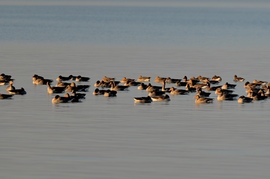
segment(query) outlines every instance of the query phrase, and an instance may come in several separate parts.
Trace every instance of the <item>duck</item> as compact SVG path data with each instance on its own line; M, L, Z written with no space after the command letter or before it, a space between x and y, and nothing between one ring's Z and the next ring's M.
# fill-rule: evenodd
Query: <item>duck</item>
M137 103L151 103L152 101L151 97L149 96L145 97L134 97L134 102Z
M63 97L68 99L67 100L67 101L73 103L75 103L82 102L80 97L76 96L72 96L68 93L66 93L66 95L65 93Z
M213 103L214 98L213 100L213 98L203 97L197 94L197 95L194 96L195 100L195 103L198 104L202 104Z
M124 84L132 81L135 81L135 79L123 77L120 81L120 82Z
M71 100L69 98L60 96L61 95L57 95L53 98L51 99L53 100L51 100L53 104L66 103L67 103Z
M186 84L186 87L185 87L188 92L196 92L197 90L197 88L191 87L190 88L190 84Z
M55 86L58 87L66 87L71 84L71 83L60 81L59 80Z
M133 81L126 81L128 82L124 83L124 86L138 86L142 83L141 82Z
M224 84L223 84L221 88L224 89L235 89L236 85L237 84L231 84L227 82Z
M209 77L206 77L199 75L197 78L199 81L205 83L205 81L209 81L210 80Z
M15 89L9 90L9 94L18 95L23 95L27 94L27 93L23 87L22 87L18 89Z
M13 76L9 75L5 74L6 73L1 73L0 76L0 80L3 81L8 81L12 80L12 81L14 80L10 78Z
M86 93L77 93L77 92L73 90L71 93L71 96L74 96L80 99L85 99Z
M215 75L211 78L213 80L211 81L216 81L221 82L222 80L221 76Z
M103 96L106 97L116 97L117 95L117 91L111 90L109 90L109 89L105 91Z
M238 75L234 75L234 77L233 81L236 82L244 82L245 80L245 78L241 77L236 76Z
M139 90L147 90L145 89L149 86L144 83L142 83L136 88Z
M155 91L152 91L148 93L148 96L152 97L155 96L160 96L165 94L167 92L161 91L157 91L159 90Z
M113 91L128 91L129 90L129 86L117 85L115 85L114 81L109 82L111 83L111 87L110 90Z
M0 99L11 99L13 96L13 94L1 94L0 92Z
M249 103L253 102L253 98L247 97L243 95L239 97L237 101L238 101L239 104Z
M151 77L149 76L144 76L140 75L137 80L139 82L150 82Z
M175 85L178 86L186 86L188 83L180 80L176 82Z
M97 80L95 84L93 85L96 87L106 88L110 88L111 87L110 82L106 82L102 80L103 81Z
M175 83L179 81L181 81L181 79L171 78L172 77L168 77L165 79L166 83L170 84L171 83Z
M166 87L166 79L164 79L162 85L161 91L168 92L170 92L170 88L166 88L165 85Z
M51 83L54 81L51 79L47 79L42 76L40 76L36 74L35 73L32 77L32 83L35 85L46 85L47 83Z
M59 75L56 79L56 81L68 81L72 79L73 77L73 75L65 76Z
M49 82L47 82L47 90L48 94L59 93L63 93L64 92L66 87L61 87L51 86Z
M237 96L238 98L238 94L226 94L222 93L217 95L217 99L218 101L229 100L231 101L236 99Z
M216 86L211 86L210 82L205 83L208 85L204 88L206 91L217 91L215 90L222 87L222 85Z
M177 89L173 87L171 87L170 90L170 94L173 95L188 95L189 93L189 91L187 90L181 89Z
M166 94L165 95L157 96L155 96L151 97L152 101L159 102L166 102L170 101L170 96Z
M156 76L155 80L153 80L157 83L161 83L165 80L167 79L164 77Z
M11 90L15 90L15 87L13 85L13 81L9 81L9 85L6 87L6 91L9 92Z
M90 79L90 77L87 77L79 75L75 77L75 81L78 82L88 82ZM74 81L74 76L73 79Z
M162 86L153 86L151 85L153 84L149 83L146 89L147 92L150 92L160 90L162 89Z
M93 95L97 95L95 96L100 95L104 95L104 93L108 90L101 90L98 88L96 88L93 93Z
M209 97L211 93L210 92L206 92L201 89L202 88L197 88L197 93L196 94L201 96L199 97Z
M104 76L101 81L102 81L106 82L115 81L115 78L114 77L110 77Z
M72 90L79 92L87 92L90 87L90 85L77 85L73 82L72 81L70 85L66 86L65 91L68 92L72 92Z

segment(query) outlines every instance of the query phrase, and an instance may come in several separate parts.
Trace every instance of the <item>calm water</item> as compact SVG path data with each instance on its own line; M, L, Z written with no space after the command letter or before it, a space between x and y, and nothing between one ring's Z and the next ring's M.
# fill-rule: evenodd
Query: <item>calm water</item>
M204 179L229 178L269 178L270 152L270 139L269 100L241 105L234 101L219 102L215 100L213 104L195 106L193 95L181 96L171 96L171 101L167 103L153 103L145 105L134 105L133 96L147 96L146 92L132 87L126 92L118 92L117 98L106 98L102 96L93 96L94 83L105 75L113 77L119 80L125 76L129 78L136 78L140 75L151 76L153 84L157 85L153 80L157 75L166 77L179 78L202 75L207 76L220 75L223 79L222 83L233 83L233 74L245 77L249 81L256 79L269 81L270 35L269 8L242 8L231 3L231 7L193 6L145 6L142 1L140 6L130 5L86 6L64 5L50 6L0 6L0 72L13 75L15 88L24 87L28 94L24 96L16 96L11 100L1 100L0 135L0 178L40 179L107 178L113 179L140 178L151 179L162 178L200 178ZM51 100L54 95L47 95L46 86L33 86L32 81L32 74L38 74L55 80L58 75L80 74L91 77L90 83L91 87L84 101L78 104L51 105ZM245 94L243 83L238 83L235 92L240 95ZM0 93L6 93L5 86L0 86Z

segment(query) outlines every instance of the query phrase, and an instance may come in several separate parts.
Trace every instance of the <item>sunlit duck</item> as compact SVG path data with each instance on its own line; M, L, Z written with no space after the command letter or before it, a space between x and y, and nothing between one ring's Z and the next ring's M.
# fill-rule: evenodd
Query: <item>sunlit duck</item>
M108 82L116 80L114 79L116 78L104 76L101 81Z
M231 84L227 82L224 84L223 84L221 88L224 89L234 89L236 86L236 84Z
M93 93L93 95L104 95L104 93L108 90L101 90L97 88L96 88Z
M198 80L204 83L206 82L204 81L208 81L211 80L207 77L204 77L200 75L197 77Z
M73 82L71 82L71 84L67 86L66 87L65 91L68 92L72 92L72 90L79 92L87 92L90 87L90 85L77 85Z
M181 81L181 79L171 78L172 77L167 77L166 79L166 83L170 84L171 83L175 83L179 81Z
M258 93L252 92L254 93L252 93L247 97L254 98L252 99L256 101L263 100L264 100L268 98L268 96L266 96L264 92L260 90Z
M166 102L170 101L170 99L169 95L165 94L167 95L157 96L155 96L151 97L152 101L158 102L162 102L162 101Z
M248 81L244 84L244 88L248 89L249 87L249 89L260 88L261 84L251 83Z
M206 83L207 85L204 89L208 91L215 91L217 89L223 87L221 85L217 86L210 86L212 85L208 82Z
M135 81L135 79L123 77L120 81L120 82L124 84L130 82L131 81Z
M253 80L253 82L251 83L258 85L267 85L268 82L266 81L257 80Z
M63 93L65 91L65 87L61 87L51 86L50 83L47 83L47 90L48 94L59 93Z
M217 95L222 94L231 94L235 91L227 89L226 89L217 88L215 91L216 96Z
M165 94L165 92L163 91L151 91L153 92L149 92L148 95L149 96L151 97L156 96L160 96Z
M1 86L9 84L10 80L0 80L0 84Z
M236 82L244 82L245 80L245 78L241 77L236 76L238 75L234 75L234 77L233 81Z
M150 82L151 77L147 76L144 76L140 75L137 80L139 82Z
M90 79L90 77L84 77L80 75L79 75L75 77L75 81L80 82L88 82ZM73 78L74 80L74 77Z
M74 96L80 99L85 99L86 93L77 93L77 92L73 90L71 94L71 96Z
M239 96L236 94L226 94L222 93L217 95L217 99L218 101L229 100L236 100L236 96L237 97Z
M23 88L9 90L9 94L18 95L23 95L27 94L24 88L22 87Z
M200 104L213 103L214 98L213 100L213 98L203 97L197 94L198 95L194 96L196 105L197 104Z
M145 89L149 86L143 83L142 83L136 88L139 90L147 90Z
M13 85L13 81L9 81L9 85L6 87L6 91L9 92L11 90L15 90L15 87Z
M219 81L207 79L202 81L204 83L217 84L221 82Z
M14 96L12 94L0 94L0 99L10 99Z
M151 103L152 101L151 97L149 96L145 97L134 97L134 102L137 103Z
M129 90L129 88L128 90L129 86L117 85L115 85L114 81L109 82L111 83L111 87L110 90L113 91L125 91Z
M110 82L98 81L100 80L96 81L97 82L93 85L96 87L106 88L110 88L111 87Z
M253 98L247 97L242 95L242 96L239 97L237 101L238 101L239 104L248 103L252 102L253 100Z
M182 89L177 89L173 87L171 87L170 90L170 94L173 95L185 95L189 94L189 91Z
M163 80L162 85L161 91L168 92L170 92L170 88L166 88L165 85L166 87L166 80Z
M175 85L178 86L186 86L188 83L180 80L176 82Z
M2 73L1 72L0 77L1 82L3 79L3 81L7 81L14 80L10 78L13 76L9 75L4 74L6 73Z
M203 88L203 89L208 87L208 84L206 83L197 83L193 85L191 85L191 87L196 88Z
M61 97L60 95L56 95L53 99L52 97L52 103L55 104L63 103L67 103L71 100L69 98L65 97Z
M199 81L197 78L193 77L192 76L189 80L186 75L185 77L184 75L183 79L183 83L184 82L188 83L192 86L198 83ZM185 85L184 84L184 86L185 86Z
M58 87L65 87L71 84L71 83L60 81L59 80L55 86Z
M127 81L127 82L123 84L126 86L138 86L142 83L141 82L133 81Z
M214 82L215 81L221 82L222 80L223 79L219 76L215 75L211 78Z
M117 93L117 91L111 90L106 90L104 93L104 97L116 97Z
M185 87L188 92L196 92L197 88L191 87L190 88L190 84L186 84L186 87Z
M32 76L32 78L33 84L38 85L46 85L47 83L51 83L54 81L51 79L46 79L43 77L35 74L35 75Z
M72 79L73 77L73 75L65 76L59 75L56 79L56 81L68 81Z
M167 79L164 77L156 76L155 80L153 80L157 83L161 83L165 80Z
M211 93L210 92L206 92L201 89L202 88L197 88L197 93L195 93L201 97L209 97Z
M77 96L72 96L68 94L70 93L65 93L67 94L63 94L65 95L62 97L67 98L68 102L76 103L81 102L83 102L80 100L82 99Z
M146 89L147 92L150 92L160 90L162 89L162 86L153 86L151 85L153 84L149 83Z

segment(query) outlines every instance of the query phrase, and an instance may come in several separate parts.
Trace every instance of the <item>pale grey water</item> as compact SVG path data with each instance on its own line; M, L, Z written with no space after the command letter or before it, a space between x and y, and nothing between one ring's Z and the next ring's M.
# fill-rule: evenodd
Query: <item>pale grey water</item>
M1 26L0 31L8 27L18 37L2 39L9 34L2 31L0 47L0 72L12 75L15 79L14 86L25 88L28 94L24 96L16 96L11 100L1 100L0 135L0 178L40 179L103 178L148 178L214 178L269 178L270 151L270 141L269 100L241 105L234 101L220 103L215 100L213 104L196 106L192 94L185 96L172 96L170 103L153 103L145 105L134 105L133 96L146 96L145 91L138 91L135 87L126 92L119 92L116 98L106 98L92 95L94 82L105 75L115 77L119 80L124 77L136 78L140 75L149 75L154 79L157 75L178 78L202 75L206 76L221 75L223 79L222 83L227 81L232 83L233 74L238 74L250 81L257 79L269 81L268 67L270 54L269 50L268 33L256 29L269 28L268 19L266 23L262 26L248 23L259 38L238 37L244 41L234 44L227 30L220 27L215 39L228 41L220 45L209 39L204 47L196 40L186 45L177 41L169 40L163 44L151 39L160 38L156 33L146 39L128 28L126 32L130 39L117 39L121 32L114 38L109 36L109 32L103 29L107 39L98 33L90 34L95 35L95 40L89 43L77 37L78 33L86 30L81 26L73 30L74 40L54 39L40 31L39 27L33 28L33 34L27 34L27 26L18 31L12 26ZM78 104L51 105L52 95L47 95L45 86L33 86L31 76L36 73L45 77L54 79L59 75L79 74L91 77L91 87L84 101ZM206 24L205 29L195 28L194 32L200 38L212 38L205 32L214 30ZM243 83L239 83L235 92L244 95ZM239 29L231 28L232 32L245 31L245 26L240 24ZM70 35L63 29L65 33L54 32L56 37ZM259 17L264 17L266 10L256 11ZM245 16L234 16L242 23ZM68 20L64 24L73 26L74 21ZM0 86L0 92L5 94L5 86ZM30 22L34 24L39 23L40 18ZM9 6L13 10L25 8ZM214 14L206 14L207 20ZM257 39L253 44L249 43L252 39ZM187 34L182 32L177 35L183 36ZM225 37L219 37L223 33L228 35ZM185 39L193 39L188 34ZM25 14L32 17L31 11ZM171 34L171 40L177 34ZM59 29L56 24L52 29ZM229 17L219 16L225 20ZM40 40L34 37L41 35ZM121 26L127 25L125 20ZM201 37L200 32L207 35ZM157 26L163 27L162 22ZM45 20L45 27L49 21ZM8 17L4 24L9 21ZM102 26L107 27L105 22ZM71 5L70 10L74 10Z

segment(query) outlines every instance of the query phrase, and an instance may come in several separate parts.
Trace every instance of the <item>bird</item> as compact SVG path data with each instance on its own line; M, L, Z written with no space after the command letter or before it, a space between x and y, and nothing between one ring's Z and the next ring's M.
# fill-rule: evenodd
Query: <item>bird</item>
M73 75L65 76L59 75L56 79L56 81L68 81L72 79L73 77Z
M79 75L75 77L75 81L80 82L88 82L90 79L90 77L86 77ZM74 81L74 76L73 79Z
M234 77L233 81L236 82L244 82L245 80L245 78L241 77L236 76L238 75L234 75Z
M217 95L217 100L219 101L228 100L232 101L230 100L235 100L236 98L237 96L238 98L238 94L228 94L222 93Z
M1 94L0 92L0 99L11 99L13 96L13 94Z
M63 93L65 91L66 87L61 87L51 86L49 82L47 82L47 90L48 94L59 93Z
M117 85L115 85L114 81L109 82L111 83L111 87L110 90L113 91L125 91L129 90L129 88L128 90L129 86Z
M90 85L77 85L73 82L71 82L71 84L66 86L65 91L68 92L72 92L73 90L77 92L87 92L90 87Z
M15 87L13 85L13 81L9 81L9 85L6 87L6 91L9 92L11 90L15 90Z
M201 96L197 94L197 95L194 96L195 100L195 103L198 104L213 103L213 100L215 99L206 97L201 97Z
M144 76L140 75L137 80L139 82L150 82L151 77L147 76Z
M201 89L203 88L197 88L197 93L195 93L201 97L209 97L211 93L210 92L206 92Z
M251 103L253 100L253 98L247 97L243 95L239 97L237 101L238 101L239 104L247 103Z
M116 97L117 95L117 91L111 90L109 90L109 89L105 91L103 96L106 97Z
M9 90L9 94L19 95L23 95L27 94L27 93L23 87L22 87L18 89L15 89Z
M98 88L96 88L93 93L93 95L104 95L104 93L108 90L101 90Z
M145 97L134 97L134 102L137 103L151 103L152 101L151 97L149 96Z
M175 87L170 87L170 94L173 95L185 95L189 94L189 91L188 90L173 88Z
M57 95L53 98L51 99L53 100L51 100L53 104L66 103L67 103L71 100L69 98L58 95Z
M162 101L166 102L170 101L170 96L166 94L165 95L157 96L155 96L151 97L152 101L159 102L164 102Z
M224 84L223 84L221 88L224 89L234 89L236 86L236 84L231 84L227 82Z

